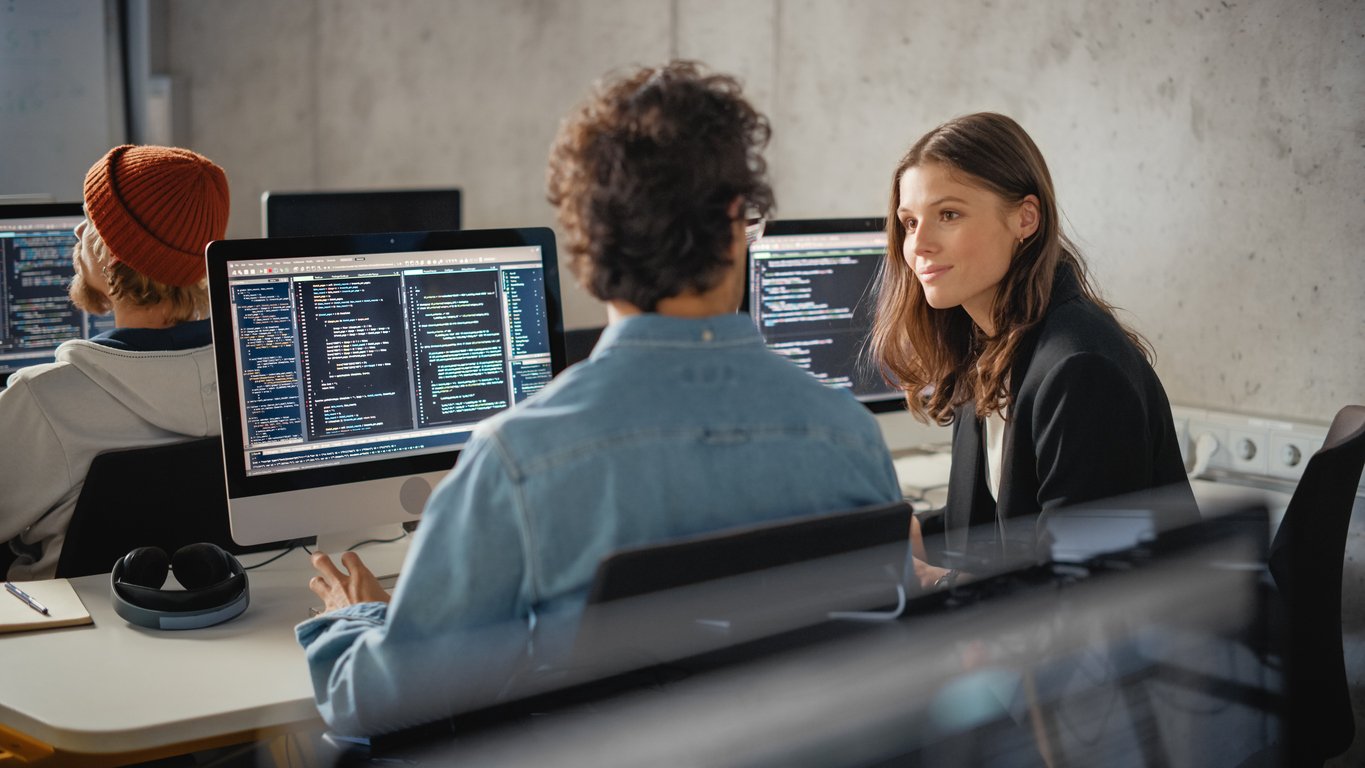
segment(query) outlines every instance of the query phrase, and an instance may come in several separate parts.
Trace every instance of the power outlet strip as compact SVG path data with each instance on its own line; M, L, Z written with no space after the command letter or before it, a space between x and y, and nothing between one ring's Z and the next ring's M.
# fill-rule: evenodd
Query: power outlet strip
M1269 478L1297 483L1309 459L1323 445L1328 429L1326 425L1310 424L1174 405L1172 410L1178 437L1187 468L1198 469L1197 476L1225 474Z

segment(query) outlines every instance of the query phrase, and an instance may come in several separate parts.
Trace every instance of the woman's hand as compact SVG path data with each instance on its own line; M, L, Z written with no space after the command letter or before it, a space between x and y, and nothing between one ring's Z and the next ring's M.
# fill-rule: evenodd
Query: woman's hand
M910 533L912 552L913 557L921 561L927 560L926 552L923 541L923 537L919 518L911 514L911 529Z
M952 573L951 569L934 566L927 563L927 556L923 541L921 526L918 518L912 515L911 520L911 548L915 575L922 589L932 589L938 586L940 580Z
M325 611L331 611L350 605L366 602L389 602L391 597L371 571L366 567L356 553L347 551L341 555L341 562L347 572L341 571L326 553L319 552L312 554L312 564L320 574L309 580L309 588L323 600Z
M951 573L951 569L942 568L928 564L916 557L912 560L916 577L922 589L933 589L937 587L939 581Z

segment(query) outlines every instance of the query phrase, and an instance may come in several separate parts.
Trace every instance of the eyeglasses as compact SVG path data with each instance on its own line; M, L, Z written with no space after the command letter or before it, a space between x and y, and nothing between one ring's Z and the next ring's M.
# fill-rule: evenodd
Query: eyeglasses
M745 230L746 244L752 246L758 239L762 237L766 223L766 219L755 209L750 208L746 210L745 219Z

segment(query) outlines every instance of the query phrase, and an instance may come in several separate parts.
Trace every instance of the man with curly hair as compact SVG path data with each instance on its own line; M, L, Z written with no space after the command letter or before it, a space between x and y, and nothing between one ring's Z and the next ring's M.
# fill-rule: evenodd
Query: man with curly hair
M767 349L749 316L737 313L744 286L747 214L765 215L774 202L761 152L770 136L767 121L743 98L738 82L685 61L642 69L599 84L589 101L563 121L549 158L548 197L557 210L569 265L582 285L608 307L610 323L589 359L570 368L528 401L483 423L453 470L432 496L392 599L352 552L342 556L343 573L326 555L314 556L319 575L310 583L329 611L299 626L320 711L333 729L354 735L390 731L489 702L506 690L526 647L534 640L538 662L554 657L552 626L573 626L600 558L615 550L740 525L899 500L900 494L889 455L874 420L849 393L831 389Z

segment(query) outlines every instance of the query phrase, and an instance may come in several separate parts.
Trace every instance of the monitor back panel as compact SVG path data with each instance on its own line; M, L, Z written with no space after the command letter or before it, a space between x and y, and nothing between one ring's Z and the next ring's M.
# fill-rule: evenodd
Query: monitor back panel
M288 237L383 233L409 231L456 230L461 229L461 190L454 188L437 189L322 192L267 192L262 195L262 222L264 237Z

